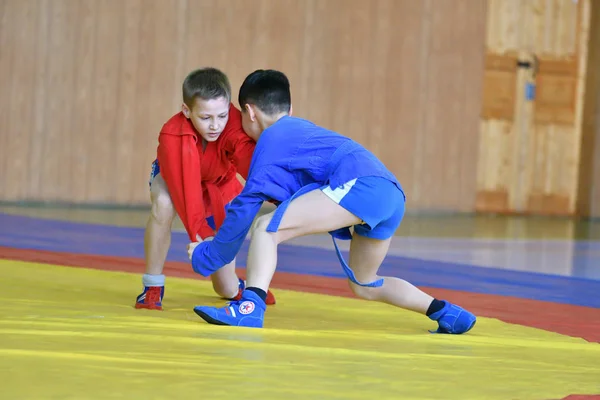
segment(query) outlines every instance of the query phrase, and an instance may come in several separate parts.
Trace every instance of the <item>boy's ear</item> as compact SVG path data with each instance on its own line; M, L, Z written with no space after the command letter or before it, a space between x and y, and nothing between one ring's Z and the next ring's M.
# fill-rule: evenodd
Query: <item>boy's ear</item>
M245 104L245 107L244 105L245 110L249 115L251 121L256 121L256 113L253 107L249 104Z
M188 106L184 103L182 103L182 111L185 117L189 119L190 117L190 110Z

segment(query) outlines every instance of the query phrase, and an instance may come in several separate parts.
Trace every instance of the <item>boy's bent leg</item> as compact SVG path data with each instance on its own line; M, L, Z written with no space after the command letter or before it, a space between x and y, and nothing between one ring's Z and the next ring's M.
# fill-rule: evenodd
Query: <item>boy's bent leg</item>
M227 299L231 299L237 296L240 290L240 280L237 275L235 269L235 258L233 261L215 272L211 277L211 279L214 291L220 296Z
M176 214L164 180L159 173L153 180L151 186L151 210L146 227L144 239L146 268L146 272L143 277L144 292L138 296L136 303L136 308L154 309L161 310L164 293L165 276L162 273L167 256L171 241L171 233L172 223Z
M213 288L218 295L226 299L233 300L239 300L246 286L246 282L242 279L238 277L235 268L236 262L235 258L232 262L226 265L213 274L211 277ZM276 302L275 298L271 291L267 291L266 302L267 305L274 305Z
M258 218L253 228L247 263L247 286L267 290L269 286L274 273L277 261L277 245L290 239L311 234L327 232L337 229L354 225L360 223L360 219L333 201L319 189L317 189L298 197L290 203L283 216L277 232L267 232L267 228L273 216L274 212Z

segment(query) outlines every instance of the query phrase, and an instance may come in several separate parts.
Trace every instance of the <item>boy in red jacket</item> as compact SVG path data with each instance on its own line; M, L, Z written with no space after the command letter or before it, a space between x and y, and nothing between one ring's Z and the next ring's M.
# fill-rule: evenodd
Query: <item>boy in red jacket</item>
M162 273L170 245L172 223L176 212L182 221L191 241L211 240L223 222L228 203L241 192L242 186L237 177L237 172L246 180L255 143L242 129L240 111L231 104L231 88L227 76L216 68L203 68L190 73L183 82L183 98L182 111L167 121L160 132L156 159L152 165L150 180L151 210L145 233L145 248L146 272L143 276L144 292L137 297L135 308L162 310L162 300L164 295L165 277ZM244 288L244 281L236 277L235 260L211 276L214 290L223 298L238 299ZM271 293L267 303L275 304L274 298Z

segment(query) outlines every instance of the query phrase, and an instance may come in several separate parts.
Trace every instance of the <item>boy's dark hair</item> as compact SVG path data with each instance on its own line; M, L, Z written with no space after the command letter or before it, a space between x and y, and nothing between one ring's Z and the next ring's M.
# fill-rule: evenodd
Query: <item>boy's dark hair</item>
M291 107L291 98L289 81L285 74L279 71L273 70L256 70L247 76L240 88L238 99L242 111L245 111L245 104L251 104L256 106L267 115L273 115L284 112L289 112Z
M184 103L189 107L193 107L194 99L198 97L205 100L215 99L220 97L224 97L231 101L231 87L228 77L221 71L215 68L206 68L198 69L191 72L185 79L182 86L183 98Z

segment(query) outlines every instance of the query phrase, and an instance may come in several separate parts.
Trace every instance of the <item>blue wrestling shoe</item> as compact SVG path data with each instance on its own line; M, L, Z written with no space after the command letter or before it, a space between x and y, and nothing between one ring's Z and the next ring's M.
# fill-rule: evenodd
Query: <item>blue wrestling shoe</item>
M430 319L438 322L438 330L429 332L433 333L460 334L468 332L475 325L476 321L475 315L459 306L454 305L447 301L444 301L445 305L441 310L428 316Z
M236 301L229 302L227 306L220 308L204 306L198 306L194 308L194 312L207 322L211 324L219 325L234 326L257 328L263 328L264 316L266 308L266 304L256 293L246 290L244 290L240 299Z

